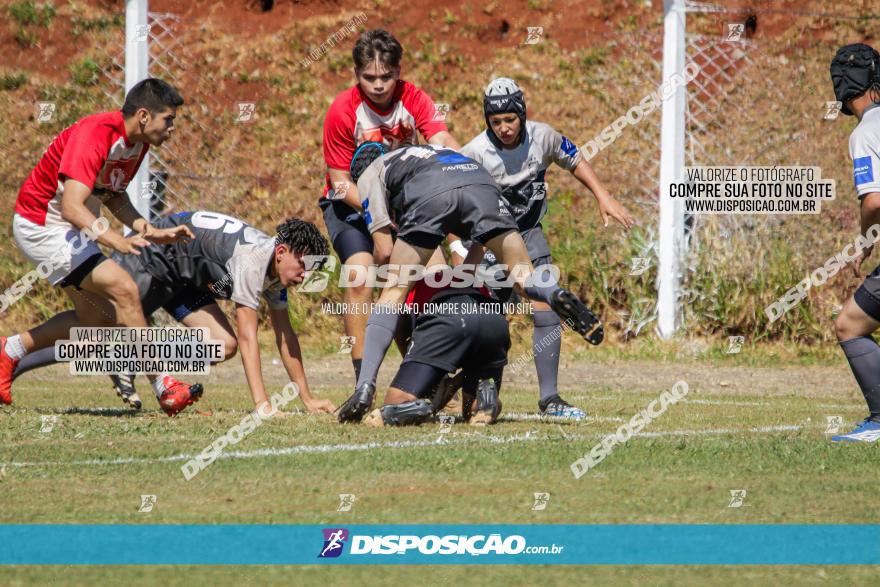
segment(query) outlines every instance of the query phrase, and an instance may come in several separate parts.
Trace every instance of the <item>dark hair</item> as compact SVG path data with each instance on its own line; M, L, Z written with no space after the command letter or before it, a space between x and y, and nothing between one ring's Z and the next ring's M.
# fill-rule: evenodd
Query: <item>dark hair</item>
M156 78L147 78L135 84L127 94L121 111L125 117L133 116L138 109L145 108L154 114L171 107L183 106L184 100L175 88L166 82Z
M326 256L330 253L328 242L313 223L296 218L289 218L283 223L277 226L275 240L276 244L286 244L294 252L301 255Z
M352 53L354 63L357 70L361 70L372 62L377 59L389 69L399 68L403 52L403 48L394 36L384 29L373 29L362 33L355 44Z

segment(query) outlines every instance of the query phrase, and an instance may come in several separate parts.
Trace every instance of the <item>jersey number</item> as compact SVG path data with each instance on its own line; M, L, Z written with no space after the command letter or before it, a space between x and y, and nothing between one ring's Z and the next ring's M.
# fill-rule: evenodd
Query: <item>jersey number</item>
M240 241L249 244L256 242L257 231L236 218L217 213L200 211L193 214L190 221L194 227L209 230L222 230L226 234L235 234L241 232Z
M210 230L215 230L222 229L225 234L233 234L241 230L244 225L242 221L222 214L203 212L200 211L195 213L191 218L192 225L198 228Z

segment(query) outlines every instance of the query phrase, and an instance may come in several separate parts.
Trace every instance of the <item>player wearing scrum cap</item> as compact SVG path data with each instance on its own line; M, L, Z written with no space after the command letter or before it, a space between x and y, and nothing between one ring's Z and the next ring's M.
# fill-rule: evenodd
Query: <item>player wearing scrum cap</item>
M352 159L351 174L357 181L366 223L373 239L374 258L377 264L391 263L396 281L383 289L376 307L368 320L362 369L354 393L339 410L339 421L360 421L373 402L377 373L394 333L402 304L413 285L412 279L402 274L401 268L413 265L424 265L444 238L452 232L475 241L466 261L479 263L487 246L499 261L510 268L516 290L530 299L545 302L591 344L599 344L605 334L599 321L574 294L555 283L538 279L529 259L525 244L495 182L485 169L473 160L453 150L433 145L403 147L388 153L381 143L368 143L360 147ZM391 227L396 224L397 239L392 238Z
M487 128L463 147L462 153L480 163L502 188L502 197L513 215L526 246L532 264L539 270L552 264L552 255L541 223L548 208L545 174L552 163L568 171L594 194L603 223L607 228L610 217L616 220L627 230L635 223L624 207L609 193L578 149L568 138L547 124L527 119L526 104L523 92L513 79L501 77L491 81L484 91L483 108ZM534 358L540 390L539 408L544 415L579 420L585 417L583 410L571 405L559 396L557 384L562 337L556 331L562 327L559 317L546 303L533 301L533 332ZM466 244L451 243L451 247L463 257L466 252ZM486 263L495 262L488 252Z
M831 63L830 72L836 98L842 105L841 111L846 115L855 116L859 121L849 138L849 153L853 163L853 176L855 189L860 202L861 231L864 235L872 225L880 223L880 54L870 46L863 44L852 44L840 48ZM832 437L832 441L871 442L880 440L880 349L871 335L880 325L880 266L868 275L862 284L846 302L835 322L836 335L868 406L869 416L848 433ZM859 275L862 264L872 251L872 246L860 251L853 263L854 272Z

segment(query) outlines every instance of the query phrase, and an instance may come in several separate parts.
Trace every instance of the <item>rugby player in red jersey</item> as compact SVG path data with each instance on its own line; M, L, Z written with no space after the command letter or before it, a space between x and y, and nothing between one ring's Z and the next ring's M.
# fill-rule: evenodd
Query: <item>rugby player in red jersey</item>
M173 133L177 108L183 104L183 98L172 86L158 79L150 78L138 83L128 92L122 110L87 116L61 132L49 146L22 186L16 201L13 225L14 238L20 250L54 286L61 287L74 304L77 314L62 313L33 329L7 337L0 335L0 402L10 405L13 373L18 362L29 352L48 347L69 336L70 329L79 325L147 327L135 282L123 268L103 255L97 243L125 254L136 254L150 243L165 244L193 237L188 227L155 228L133 208L125 191L150 147L162 145ZM149 374L161 408L172 417L198 399L203 391L201 385L187 385L164 373ZM83 236L103 221L98 218L102 204L134 233L127 237L113 230L93 231L94 239ZM115 316L97 310L108 300L115 310Z
M348 266L369 267L373 261L373 242L360 210L361 197L349 171L352 158L358 146L368 142L382 143L390 148L416 141L416 130L428 143L446 146L457 150L461 147L448 131L441 112L427 94L411 83L400 79L402 47L393 35L381 28L363 32L354 46L352 53L357 84L337 95L324 118L323 147L327 172L324 190L320 205L333 248L343 263ZM343 316L346 334L354 338L351 354L356 379L359 373L368 313L351 311ZM372 286L364 285L344 289L346 308L365 308L372 301ZM349 284L355 281L354 269L346 278Z

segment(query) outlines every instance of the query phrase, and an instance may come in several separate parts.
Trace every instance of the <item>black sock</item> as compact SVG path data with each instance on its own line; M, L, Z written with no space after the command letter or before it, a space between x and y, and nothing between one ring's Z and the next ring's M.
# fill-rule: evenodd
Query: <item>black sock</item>
M880 422L880 346L870 337L864 336L841 342L841 346L868 405L872 420Z
M355 374L356 381L359 379L361 370L362 359L357 359L353 358L351 359Z

